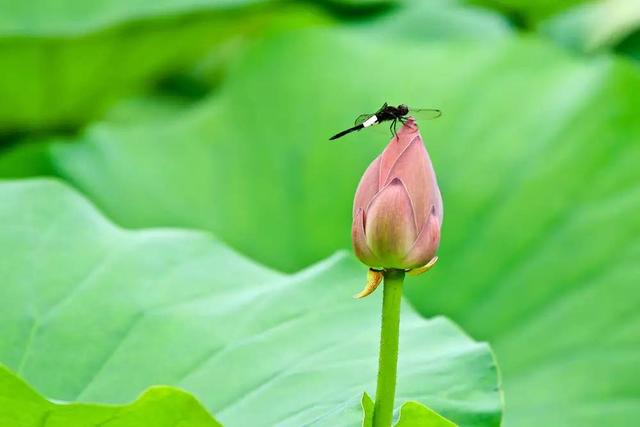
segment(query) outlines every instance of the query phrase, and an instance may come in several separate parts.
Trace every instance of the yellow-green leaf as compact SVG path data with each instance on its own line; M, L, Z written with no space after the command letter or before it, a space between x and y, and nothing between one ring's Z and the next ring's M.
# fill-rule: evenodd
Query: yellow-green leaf
M105 405L86 403L52 402L41 396L6 367L0 365L0 425L8 427L78 427L99 426L120 427L205 427L222 427L202 406L194 397L183 391L173 387L161 386L152 387L143 392L134 402L122 405Z

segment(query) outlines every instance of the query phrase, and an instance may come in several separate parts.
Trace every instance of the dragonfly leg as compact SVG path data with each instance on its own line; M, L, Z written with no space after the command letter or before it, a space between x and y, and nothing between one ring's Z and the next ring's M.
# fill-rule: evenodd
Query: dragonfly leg
M393 119L392 124L391 122L390 128L392 135L395 138L397 138L397 123L398 119Z

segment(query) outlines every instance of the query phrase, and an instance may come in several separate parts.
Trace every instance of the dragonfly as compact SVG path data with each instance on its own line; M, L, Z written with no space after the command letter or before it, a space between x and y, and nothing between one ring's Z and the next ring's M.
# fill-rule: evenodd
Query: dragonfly
M396 129L398 121L403 124L408 120L408 114L415 115L422 119L434 119L440 117L442 113L437 109L417 109L411 108L404 104L401 104L396 107L392 106L385 102L379 110L372 114L363 114L357 117L353 127L344 130L332 136L329 140L334 140L342 137L350 133L385 122L390 122L390 128L392 135L396 136Z

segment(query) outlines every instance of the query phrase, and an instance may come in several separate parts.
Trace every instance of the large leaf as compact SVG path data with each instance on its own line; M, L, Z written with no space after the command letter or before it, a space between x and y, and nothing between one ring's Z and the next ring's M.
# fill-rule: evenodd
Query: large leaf
M169 14L176 15L200 12L215 9L224 10L239 6L263 3L267 0L165 0L161 2L143 1L132 3L122 0L107 2L99 2L81 3L73 2L44 4L37 0L26 0L16 4L10 0L2 0L0 6L3 11L0 21L0 34L7 36L45 36L52 37L64 35L69 36L84 34L119 25L123 23L163 17Z
M148 426L161 427L221 427L193 397L183 391L169 387L154 387L147 390L133 403L121 406L111 405L54 403L46 400L6 368L0 365L0 425L16 427L37 427L45 425L52 427L85 427L89 426L132 427Z
M285 16L279 16L273 1L259 0L227 0L222 2L213 0L117 1L88 1L44 2L33 0L18 2L4 0L0 6L0 67L2 74L0 81L0 131L42 128L72 128L98 115L115 100L136 90L147 89L167 74L181 69L228 41L254 33L274 20L285 20L288 12L282 12ZM307 16L295 13L290 18L294 21L308 21Z
M421 40L430 40L444 38L448 40L481 38L486 41L504 37L511 33L511 29L506 19L497 13L478 7L471 7L454 0L405 0L395 7L392 13L387 13L372 20L360 21L356 23L359 29L367 32L373 37L382 34L386 37L399 36Z
M631 38L633 34L640 31L640 4L635 0L607 0L602 1L586 3L567 11L544 22L541 26L541 31L563 44L587 52L594 52L610 48L618 47L618 50L623 50L625 41Z
M349 256L338 255L296 275L283 276L256 265L225 248L205 233L163 229L134 232L119 229L107 222L80 196L52 180L0 183L0 245L2 249L0 311L3 338L0 342L0 361L18 372L47 397L69 401L118 403L133 399L150 384L173 384L196 394L224 425L298 426L303 425L356 426L361 418L360 400L363 390L373 390L376 373L380 296L362 301L351 299L351 294L363 284L366 270ZM398 401L418 400L465 426L499 426L500 402L495 363L487 345L473 342L445 318L425 320L405 306L402 321Z
M551 46L529 39L489 44L444 43L388 45L353 35L299 34L273 39L258 48L237 67L222 95L169 122L153 122L131 127L97 126L88 131L79 145L58 147L55 158L60 170L123 224L138 226L150 224L183 224L212 229L238 249L281 269L293 269L327 255L334 247L348 247L353 192L363 170L388 139L387 131L367 130L334 144L326 138L351 123L357 113L371 111L385 100L444 109L443 118L423 124L422 130L439 175L446 205L440 265L418 286L408 285L409 295L423 313L448 313L479 337L495 340L498 357L503 363L508 406L506 425L562 425L599 426L611 420L633 425L640 411L632 402L640 391L640 373L634 370L640 345L637 305L639 301L637 251L640 167L639 76L636 67L604 57L591 60L576 59Z

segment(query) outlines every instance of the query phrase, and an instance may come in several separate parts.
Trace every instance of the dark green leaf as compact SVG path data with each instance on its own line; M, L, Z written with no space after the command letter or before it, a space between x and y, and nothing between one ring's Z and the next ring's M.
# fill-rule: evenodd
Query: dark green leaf
M466 2L471 4L483 6L497 10L509 17L520 25L527 27L534 27L539 22L544 19L564 11L582 3L586 3L590 0L565 0L561 1L553 0L537 0L533 1L511 0L467 0Z
M50 145L47 142L37 138L27 138L18 140L6 147L0 148L0 177L5 178L18 178L38 176L45 176L55 175L55 170L51 162L51 158L49 154Z
M98 116L117 99L141 90L148 90L164 76L188 68L207 54L216 55L225 44L233 40L233 50L237 50L239 38L258 32L275 20L283 21L288 18L288 9L271 6L277 2L262 0L227 0L222 2L210 0L122 1L91 1L43 2L35 0L17 2L4 0L0 8L0 67L2 74L0 81L0 132L27 129L68 130ZM292 25L305 18L296 15L291 17Z

